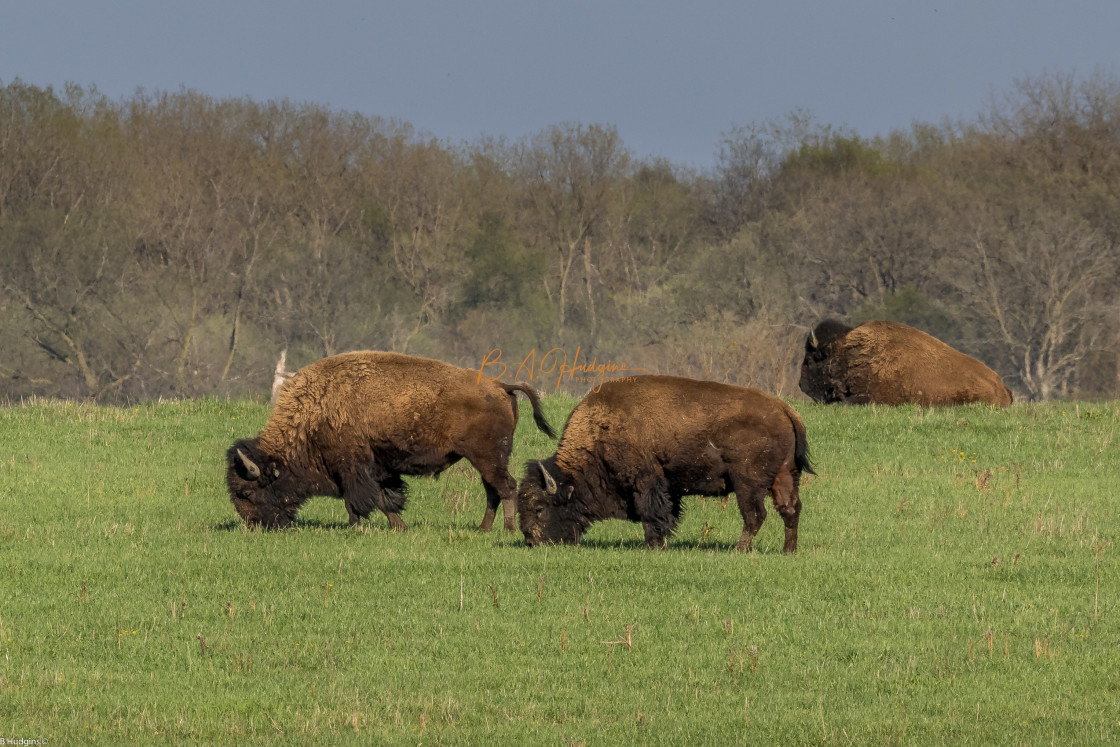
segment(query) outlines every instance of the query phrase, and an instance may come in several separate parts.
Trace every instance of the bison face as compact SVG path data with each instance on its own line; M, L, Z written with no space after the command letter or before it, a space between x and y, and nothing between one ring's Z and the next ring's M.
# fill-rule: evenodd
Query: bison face
M542 544L563 543L577 543L588 523L580 514L578 507L572 500L574 488L567 476L557 469L553 457L546 460L527 462L526 473L518 489L518 507L521 527L527 546L532 547Z
M800 374L799 387L810 398L819 402L834 402L844 399L843 384L836 380L838 376L842 378L842 373L835 360L838 348L837 344L852 328L833 320L826 320L817 325L806 339L804 356Z
M227 453L227 483L233 505L247 525L268 528L281 528L290 525L294 520L299 503L286 499L283 487L285 470L281 464L258 448L256 439L248 439L237 442Z
M828 393L831 388L827 363L818 351L807 351L800 372L799 387L802 392L817 402L824 402L829 400Z

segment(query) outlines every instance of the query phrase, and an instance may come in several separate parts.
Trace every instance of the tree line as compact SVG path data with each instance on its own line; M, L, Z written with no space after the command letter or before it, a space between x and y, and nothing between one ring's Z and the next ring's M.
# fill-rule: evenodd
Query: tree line
M497 360L543 387L586 388L574 380L541 375L550 350L553 364L671 373L738 383L793 396L805 334L822 318L896 320L919 327L993 367L1021 399L1120 397L1120 303L1120 80L1099 73L1089 77L1054 75L1020 81L971 122L927 124L869 139L798 113L724 132L712 170L700 172L632 154L612 126L563 123L518 140L439 141L404 122L283 100L217 99L192 91L144 93L116 101L83 87L39 88L14 80L0 87L0 397L9 401L31 396L86 398L111 403L166 397L267 395L281 349L293 366L350 349L383 349L429 356L472 368Z

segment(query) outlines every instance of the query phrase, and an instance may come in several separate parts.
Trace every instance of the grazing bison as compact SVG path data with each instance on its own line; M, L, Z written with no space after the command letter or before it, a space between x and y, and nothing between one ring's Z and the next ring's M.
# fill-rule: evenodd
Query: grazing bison
M537 428L554 438L553 431L543 416L536 391L529 385L479 381L477 372L426 359L386 352L351 352L322 359L300 370L285 383L268 422L256 438L240 440L227 451L227 481L233 505L247 524L275 528L291 524L300 505L313 494L337 497L345 501L351 526L377 508L386 514L392 528L406 529L399 515L406 503L406 485L400 476L437 474L464 457L479 471L486 492L487 506L480 530L491 529L498 504L502 502L506 530L515 531L516 482L507 470L518 413L515 391L521 391L530 399Z
M799 385L804 393L818 402L875 403L890 405L916 403L927 406L985 402L1005 407L1012 402L1012 394L997 374L981 362L954 349L924 332L903 324L885 321L869 321L853 328L834 320L825 320L807 337Z
M734 491L745 526L736 549L748 550L766 515L765 499L769 493L785 524L784 552L796 552L800 508L799 485L802 472L811 472L804 423L792 407L755 389L668 376L642 376L607 383L584 399L568 417L557 452L547 459L528 462L517 494L521 528L530 547L543 543L575 543L593 521L614 518L642 522L647 547L663 547L679 521L684 495L724 496Z

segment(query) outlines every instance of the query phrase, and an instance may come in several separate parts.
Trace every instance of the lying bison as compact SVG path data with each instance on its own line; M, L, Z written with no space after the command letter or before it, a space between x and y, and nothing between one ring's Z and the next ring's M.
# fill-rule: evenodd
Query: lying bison
M392 528L407 528L399 516L406 502L406 485L400 476L437 474L464 457L479 471L488 500L480 530L491 529L499 502L503 503L505 529L514 531L516 483L507 470L518 413L515 391L521 391L530 399L537 428L555 437L541 410L536 391L529 385L479 381L477 372L455 367L438 361L385 352L352 352L322 359L300 370L285 383L269 420L257 437L238 441L227 451L227 481L233 505L247 524L275 528L292 524L299 506L312 495L338 496L345 502L351 526L376 509L386 513Z
M903 324L885 321L869 321L853 328L834 320L820 322L807 338L799 385L804 393L818 402L875 403L890 405L916 403L927 406L986 402L1001 406L1010 405L1013 396L996 373L978 360L959 352L926 333Z
M769 493L785 524L784 552L796 552L800 508L799 485L802 472L811 472L805 427L797 413L783 402L750 388L665 376L642 376L603 384L599 391L588 395L569 416L556 454L544 460L528 462L518 493L521 528L530 547L543 543L575 543L593 521L616 518L642 522L647 547L663 547L679 521L684 495L724 496L734 491L745 526L736 549L748 550L766 515L765 499Z

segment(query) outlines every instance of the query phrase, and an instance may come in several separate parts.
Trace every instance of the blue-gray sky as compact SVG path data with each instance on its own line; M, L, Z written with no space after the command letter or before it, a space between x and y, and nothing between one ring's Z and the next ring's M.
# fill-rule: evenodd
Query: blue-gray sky
M176 4L151 0L0 0L0 83L19 79L38 86L90 85L114 99L131 96L139 87L151 92L188 88L219 98L287 99L408 121L422 131L455 144L488 135L518 139L564 121L614 126L634 154L702 168L713 166L721 135L738 125L765 122L803 109L818 123L846 127L867 138L918 122L973 121L995 97L1011 92L1016 80L1052 74L1120 74L1120 2L1105 0L935 0L920 3L861 0L649 0L640 3L615 0L391 0L193 0Z

